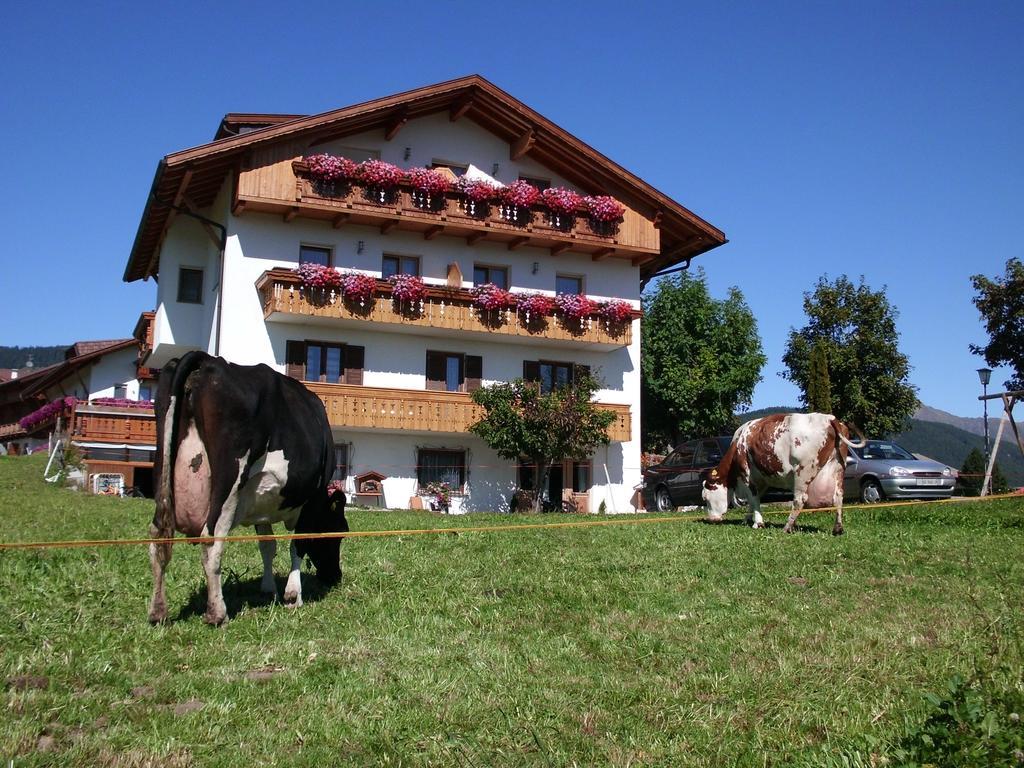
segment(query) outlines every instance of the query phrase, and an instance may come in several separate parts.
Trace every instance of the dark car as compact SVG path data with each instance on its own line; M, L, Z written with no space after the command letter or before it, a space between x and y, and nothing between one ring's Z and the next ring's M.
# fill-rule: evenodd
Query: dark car
M649 467L644 473L643 500L646 508L663 512L685 505L699 505L703 503L701 494L704 475L709 468L717 466L732 440L731 435L693 440L681 444L659 464Z

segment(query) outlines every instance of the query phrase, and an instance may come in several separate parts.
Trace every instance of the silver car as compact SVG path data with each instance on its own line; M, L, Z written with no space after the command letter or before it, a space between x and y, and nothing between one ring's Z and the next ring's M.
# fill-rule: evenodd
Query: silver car
M957 472L948 466L927 458L919 458L892 441L869 440L864 448L850 448L845 472L844 493L847 498L857 498L864 503L875 503L888 499L934 499L947 498L952 495L957 479Z

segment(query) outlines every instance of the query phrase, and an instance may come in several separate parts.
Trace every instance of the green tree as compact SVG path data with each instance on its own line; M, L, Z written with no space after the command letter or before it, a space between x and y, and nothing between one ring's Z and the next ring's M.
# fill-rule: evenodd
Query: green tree
M1007 365L1013 368L1013 377L1003 385L1009 390L1024 390L1024 265L1018 258L1010 258L1006 264L1006 274L991 280L980 274L972 275L971 281L976 293L973 301L980 313L989 337L989 343L983 346L970 345L971 352L983 356L989 366Z
M641 373L642 377L642 429L644 446L660 450L667 442L674 446L688 437L714 434L733 427L733 413L748 406L766 360L758 333L756 321L739 290L731 287L725 300L715 300L709 293L703 269L694 274L681 272L674 276L661 278L643 300Z
M983 452L977 448L973 448L965 459L960 471L959 482L966 496L979 496L983 482L986 466ZM992 482L992 493L1006 493L1009 489L1008 482L997 461L993 467Z
M832 413L832 403L831 384L829 376L826 345L819 339L814 344L811 350L809 365L809 374L807 398L807 404L810 412L827 413Z
M533 507L538 513L541 508L541 489L546 488L552 462L567 459L582 459L588 457L597 446L609 444L608 429L615 419L615 412L597 408L592 399L599 386L595 379L578 371L572 384L545 394L541 392L539 384L518 379L510 383L502 383L480 388L473 393L473 401L484 408L484 416L470 427L470 431L482 438L499 456L510 461L518 461L525 457L530 458L535 470Z
M786 369L780 375L798 386L802 391L804 405L810 405L809 391L811 351L817 343L822 345L827 356L830 378L832 412L842 420L853 423L870 436L881 436L898 432L917 407L916 388L908 382L910 368L908 359L898 348L899 337L895 322L898 313L889 303L884 290L872 291L862 280L855 286L844 274L831 283L824 277L820 277L813 292L805 293L803 305L809 322L799 330L791 329L783 358Z

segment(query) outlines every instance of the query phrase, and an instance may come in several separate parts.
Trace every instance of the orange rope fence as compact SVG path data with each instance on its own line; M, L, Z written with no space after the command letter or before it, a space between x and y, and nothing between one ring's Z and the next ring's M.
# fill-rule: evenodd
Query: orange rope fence
M218 537L214 536L196 537L117 539L12 542L0 542L0 550L95 548L117 546L139 546L155 544L209 544L218 541L229 542L280 541L322 539L346 539L447 534L503 532L547 529L551 530L608 526L679 522L694 522L707 518L703 513L665 517L644 517L628 515L607 519L552 523L528 523L503 525L453 527L418 529L337 532L324 533L248 534ZM859 509L872 510L897 507L970 502L980 502L1017 497L1024 501L1020 494L1003 494L984 497L954 497L942 500L893 502L865 505L843 505L844 512ZM835 506L803 510L801 515L835 512ZM790 509L762 509L762 516L790 514Z

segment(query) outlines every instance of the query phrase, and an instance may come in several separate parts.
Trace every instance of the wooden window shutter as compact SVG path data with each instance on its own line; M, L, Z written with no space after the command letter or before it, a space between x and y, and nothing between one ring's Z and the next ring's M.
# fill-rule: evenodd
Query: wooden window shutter
M304 380L306 371L306 344L304 341L286 340L286 376L300 380Z
M426 356L426 390L446 390L446 356L440 352L427 351Z
M346 345L344 348L344 362L345 368L344 372L343 383L351 385L363 385L363 374L365 362L365 347L356 345Z
M482 387L482 357L474 355L465 355L465 391L472 392Z
M524 360L523 365L523 379L527 381L540 381L540 365L539 361Z

